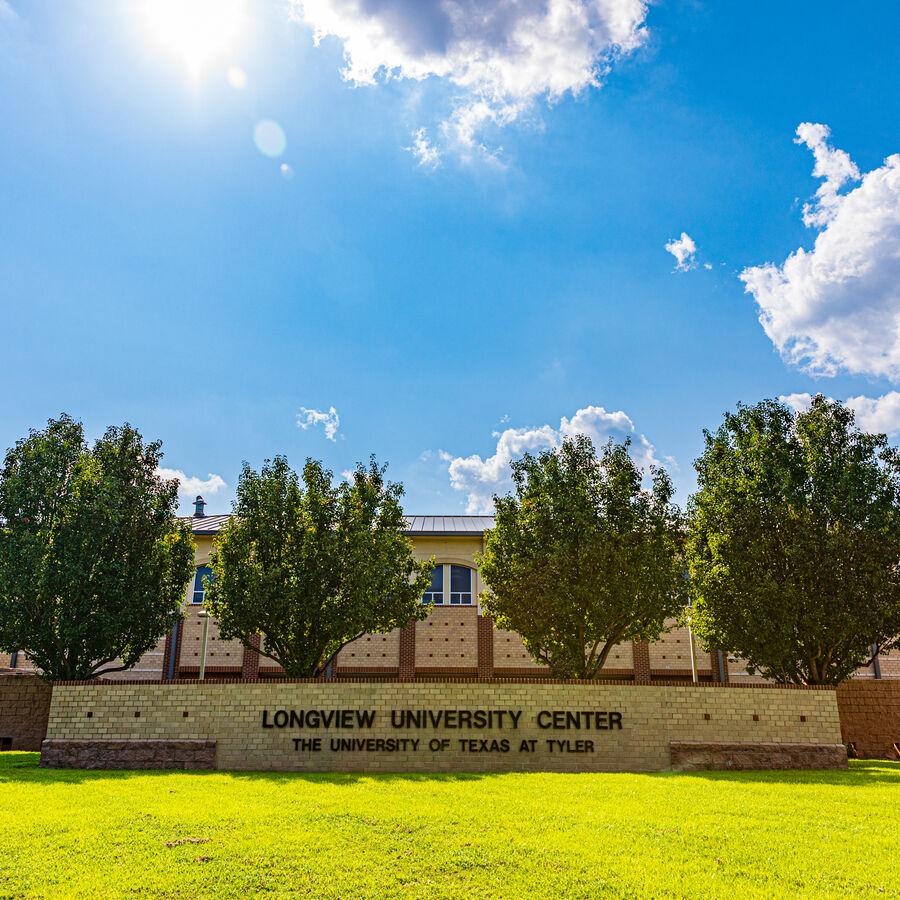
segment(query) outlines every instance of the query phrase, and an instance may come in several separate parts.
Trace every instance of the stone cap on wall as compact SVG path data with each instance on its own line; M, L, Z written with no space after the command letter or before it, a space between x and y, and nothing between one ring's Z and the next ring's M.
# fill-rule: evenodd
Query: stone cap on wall
M582 685L586 686L673 687L738 690L755 689L776 690L823 691L836 691L835 686L758 683L740 683L686 682L682 680L655 680L651 683L638 683L630 679L554 679L546 677L496 677L487 679L470 676L450 677L430 676L411 679L403 683L420 682L455 684L466 683L489 684ZM101 685L105 686L142 685L260 684L280 684L285 683L308 684L387 683L398 682L397 676L350 676L331 679L317 678L267 677L262 678L214 677L203 679L152 680L146 679L94 679L78 681L54 681L53 685Z

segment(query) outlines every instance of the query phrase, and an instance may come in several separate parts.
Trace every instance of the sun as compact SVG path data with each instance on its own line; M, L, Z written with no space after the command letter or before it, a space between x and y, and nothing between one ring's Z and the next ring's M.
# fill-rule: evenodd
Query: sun
M157 44L181 60L193 77L197 77L206 65L218 57L234 49L241 35L245 20L243 0L144 0L143 9L145 24L150 35Z

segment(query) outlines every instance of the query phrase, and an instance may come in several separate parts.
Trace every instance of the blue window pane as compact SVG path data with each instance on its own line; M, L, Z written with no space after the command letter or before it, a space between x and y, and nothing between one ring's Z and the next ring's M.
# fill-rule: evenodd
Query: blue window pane
M450 582L451 592L471 592L471 580L472 570L463 566L451 565Z
M439 605L443 604L443 579L444 567L441 565L433 567L431 575L431 582L423 596L423 603L433 603Z
M192 599L192 604L202 604L205 596L205 587L204 580L209 581L213 578L212 569L206 566L197 567L194 584Z
M472 570L462 566L451 565L450 582L450 605L472 605Z

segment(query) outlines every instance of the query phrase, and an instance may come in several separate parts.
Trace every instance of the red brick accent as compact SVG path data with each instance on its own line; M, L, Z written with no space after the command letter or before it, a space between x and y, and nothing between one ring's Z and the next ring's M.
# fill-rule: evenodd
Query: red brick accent
M407 626L400 630L399 643L399 665L398 678L402 681L414 680L416 674L415 657L416 621L411 619Z
M368 675L391 676L395 678L398 674L398 667L356 666L336 666L333 671L333 677L340 678L357 675Z
M11 750L39 750L46 734L52 693L52 687L34 675L0 675L0 747Z
M693 674L691 669L673 669L651 669L651 682L655 684L660 680L677 681L680 683L688 682L693 684ZM698 683L706 682L709 683L714 683L713 673L708 670L702 669L698 669Z
M727 686L732 690L821 691L836 691L830 686L761 683L732 683ZM102 678L98 680L56 680L53 685L100 685L114 687L125 685L161 685L169 683L162 679L125 679L107 680ZM261 668L260 677L247 683L284 683L293 684L316 683L321 679L285 676L282 668ZM610 678L588 680L543 678L546 682L555 684L606 685L610 684L636 686L630 670L628 670L628 678L619 680ZM528 684L536 679L529 674L511 677L501 676L499 672L508 671L534 672L540 677L541 669L504 670L496 669L495 680L511 683ZM348 676L345 681L364 683L374 680L382 682L394 682L398 679L387 669L383 676ZM466 682L477 682L476 670L470 668L468 677L445 679L447 683ZM216 678L220 683L236 683L242 681L238 669L226 669L233 673L232 677ZM681 680L661 680L653 686L685 686ZM721 686L708 682L701 682L693 687L721 689ZM203 684L197 678L185 678L185 682ZM461 670L449 669L450 673Z
M848 744L852 743L859 758L868 759L900 759L896 747L900 747L900 679L857 678L843 683L837 688L837 699L843 741Z
M283 679L287 677L282 667L277 665L273 666L269 665L265 667L261 666L259 672L259 678L269 680L267 679L276 678ZM306 680L314 681L318 679L303 679Z
M713 650L709 652L711 681L715 683L725 683L720 681L719 664L717 651ZM727 683L727 670L726 668L725 680Z
M763 742L753 743L696 742L670 742L671 768L677 771L788 769L830 769L847 768L847 752L844 744L819 744Z
M178 680L180 676L183 637L185 627L186 619L183 619L179 624L177 631L177 635L174 648L175 660L173 675L173 680ZM168 666L163 674L163 678L166 679L168 675Z
M40 768L117 769L214 769L216 761L216 740L72 740L57 739L43 741L41 748Z
M633 641L633 659L634 681L639 684L649 684L651 680L649 645L648 641Z
M440 680L453 680L454 676L465 677L465 680L470 681L474 678L478 678L478 671L477 667L418 667L416 670L416 678L407 680L432 680L436 677L440 677Z
M242 677L242 672L240 668L233 666L211 666L207 665L205 669L205 677L216 676L226 676L240 678ZM200 670L198 665L191 667L182 667L180 670L180 680L199 680L199 676Z
M477 623L477 674L480 679L488 680L493 678L494 670L494 640L492 619L485 615L479 615Z
M253 649L245 646L243 651L242 668L241 674L243 679L250 679L257 678L259 674L260 664L260 656L258 652L261 645L261 635L257 633L250 638L250 643Z
M546 680L550 679L551 675L548 669L544 668L518 667L495 667L493 673L493 678L524 678ZM630 675L630 669L628 674Z

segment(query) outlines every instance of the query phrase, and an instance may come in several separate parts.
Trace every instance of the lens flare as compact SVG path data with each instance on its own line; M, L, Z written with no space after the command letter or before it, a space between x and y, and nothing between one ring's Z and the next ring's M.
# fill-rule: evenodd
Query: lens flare
M270 120L265 120L258 123L254 130L254 142L260 152L269 157L278 157L285 151L287 143L285 133L279 124Z
M246 87L247 81L246 74L243 69L237 66L230 66L227 72L227 80L231 87L240 90Z
M244 26L243 0L144 0L143 6L144 18L150 36L164 49L181 60L193 77L198 76L205 66L216 57L233 49L240 37Z

